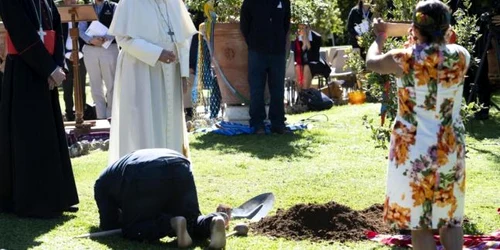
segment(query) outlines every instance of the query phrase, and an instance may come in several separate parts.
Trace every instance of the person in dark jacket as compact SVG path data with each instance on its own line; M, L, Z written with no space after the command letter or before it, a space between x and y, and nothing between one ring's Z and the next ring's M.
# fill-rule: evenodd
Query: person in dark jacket
M248 79L250 87L250 125L257 134L265 134L264 121L266 117L264 95L267 78L268 87L270 94L269 120L271 121L271 131L280 134L286 133L284 105L284 88L285 66L285 57L288 46L288 36L290 28L290 20L291 16L289 0L244 0L242 5L240 19L240 28L243 35L248 46Z
M189 160L179 153L173 150L161 148L139 150L124 156L104 170L95 184L94 189L95 200L99 210L100 222L100 229L107 230L122 228L123 237L134 240L145 240L154 241L167 236L172 237L177 236L178 247L189 247L192 243L192 237L196 239L205 239L210 237L210 248L223 248L226 242L225 227L229 220L226 214L220 213L213 213L202 217L199 207L196 188Z
M364 49L359 46L357 39L363 32L359 30L357 31L356 25L363 25L364 22L368 27L371 22L373 14L371 11L371 5L370 0L359 0L358 4L352 8L349 14L347 24L347 28L349 36L349 43L355 48L361 48L361 54L364 59Z
M291 48L294 52L296 73L301 89L307 89L311 87L312 78L316 75L321 75L327 78L331 72L330 68L320 57L320 48L322 44L322 40L321 35L311 29L309 25L301 24L300 23L296 40L291 44Z

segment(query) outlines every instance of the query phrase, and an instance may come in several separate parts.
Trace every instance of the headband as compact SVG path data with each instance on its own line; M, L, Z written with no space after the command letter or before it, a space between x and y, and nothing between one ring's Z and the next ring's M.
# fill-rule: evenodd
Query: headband
M430 32L428 33L433 33L433 35L440 35L444 34L442 31L448 28L450 24L451 20L451 16L449 12L445 12L441 14L436 17L432 17L425 13L418 11L417 10L414 14L413 18L413 22L416 27L423 30Z

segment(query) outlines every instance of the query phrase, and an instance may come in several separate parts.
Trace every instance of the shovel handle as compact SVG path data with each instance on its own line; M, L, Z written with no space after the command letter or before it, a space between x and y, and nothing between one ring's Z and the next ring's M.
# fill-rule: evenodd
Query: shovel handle
M99 232L90 233L77 236L73 237L76 238L89 238L100 237L104 237L108 236L117 235L122 233L122 229L113 229L115 230L111 230Z
M227 238L237 234L238 232L237 231L233 231L233 232L227 234L226 237Z

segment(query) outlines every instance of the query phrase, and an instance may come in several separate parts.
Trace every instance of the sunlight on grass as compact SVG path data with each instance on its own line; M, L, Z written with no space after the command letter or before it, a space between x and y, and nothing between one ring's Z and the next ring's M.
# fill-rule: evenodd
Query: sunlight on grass
M307 113L288 117L291 123L304 121L314 126L310 130L298 132L293 135L274 135L262 136L246 135L231 137L212 134L197 134L191 136L192 161L202 213L213 212L220 202L236 206L258 194L272 191L277 199L271 215L279 208L287 209L299 203L323 203L334 201L356 209L362 209L383 201L386 177L387 151L375 148L370 138L370 131L363 127L361 117L365 114L378 121L379 104L367 104L358 106L341 106L322 113L326 116ZM165 249L176 246L169 237L159 243L138 243L115 237L94 240L84 239L71 239L71 237L97 230L98 222L98 213L93 197L93 184L107 163L107 152L95 152L90 155L74 159L73 162L80 200L80 210L76 213L54 221L20 219L7 215L0 215L0 248L13 249ZM469 125L473 132L467 138L467 172L466 215L480 232L489 233L500 228L500 218L496 211L500 203L500 196L498 191L500 171L500 114L494 110L491 120L479 122L475 121ZM251 234L245 238L230 238L226 249L389 249L370 241L341 243L298 241L270 238Z

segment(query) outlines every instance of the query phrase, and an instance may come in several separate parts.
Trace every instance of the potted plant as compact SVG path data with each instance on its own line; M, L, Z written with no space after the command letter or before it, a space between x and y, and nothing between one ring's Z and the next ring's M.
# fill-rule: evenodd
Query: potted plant
M371 121L365 120L364 123L373 131L373 138L379 146L385 147L385 143L389 141L390 134L386 131L390 131L390 127L397 113L397 105L395 77L392 75L383 75L376 73L371 72L364 74L361 78L362 86L368 93L384 105L384 113L381 114L381 126L374 126ZM464 9L459 9L453 13L456 22L452 27L457 37L457 43L465 48L472 54L474 50L474 45L478 35L476 24L478 20L476 16L469 13L468 11L471 6L471 0L464 0ZM394 9L389 11L385 0L375 0L375 15L390 21L400 22L404 21L408 22L412 20L412 14L416 5L419 0L393 0ZM479 107L475 103L467 104L463 101L462 112L464 120L470 117L473 112ZM393 48L402 48L405 39L395 39L389 38L385 45L384 50L387 51ZM358 43L367 50L375 38L370 31L370 33L362 37ZM359 65L360 61L364 63L359 55L351 54L347 62L347 65L354 68ZM388 124L383 122L386 116L389 120ZM471 64L477 63L476 60L471 60ZM391 14L392 18L386 18Z

